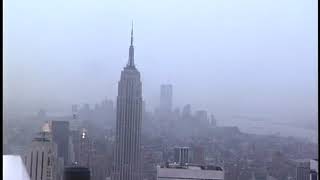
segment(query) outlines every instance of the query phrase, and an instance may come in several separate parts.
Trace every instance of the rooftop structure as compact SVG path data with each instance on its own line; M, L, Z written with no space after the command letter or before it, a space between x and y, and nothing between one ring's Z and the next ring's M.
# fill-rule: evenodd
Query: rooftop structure
M188 164L184 165L176 164L167 164L164 166L158 166L157 169L157 180L164 180L185 179L192 179L205 180L203 179L210 180L223 180L224 178L224 172L222 168L218 166L209 165L207 166Z
M90 180L90 172L89 168L83 167L73 166L69 166L71 167L65 167L64 172L64 179L67 180Z

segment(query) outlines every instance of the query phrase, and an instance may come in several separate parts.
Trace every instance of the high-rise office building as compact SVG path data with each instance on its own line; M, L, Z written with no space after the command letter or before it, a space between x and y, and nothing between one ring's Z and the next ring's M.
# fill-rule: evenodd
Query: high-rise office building
M310 180L310 161L304 160L299 160L298 164L297 162L296 172L296 176L297 180Z
M181 164L183 165L187 163L189 163L190 148L188 147L175 147L174 150L174 159L175 163Z
M77 162L78 164L80 157L80 145L81 131L79 130L72 130L70 131L72 144L73 146L74 158L74 162Z
M170 84L163 84L162 86L161 84L160 91L160 112L165 113L170 113L172 110L172 85Z
M69 160L69 122L67 121L51 121L51 127L53 143L54 141L57 145L58 149L58 157L59 157L63 158L64 164L65 165L67 165Z
M59 172L58 163L57 146L55 143L50 140L48 132L41 132L39 137L34 138L28 150L25 154L23 160L26 166L26 168L31 180L56 180Z
M318 180L318 160L316 159L299 159L295 161L296 163L296 179L299 180Z
M310 180L317 180L319 179L318 172L318 159L311 159L310 162L310 171L311 169L310 174Z
M135 66L134 61L133 31L132 27L131 36L131 44L129 50L129 58L127 66L122 70L121 74L121 78L118 85L117 107L116 122L115 156L114 157L113 171L111 177L112 180L141 180L141 151L140 147L141 139L142 110L142 85L140 79L140 73Z
M81 166L86 167L90 167L91 153L91 142L89 138L88 139L88 134L86 129L82 129L81 132L80 142L79 147L79 160L78 164Z

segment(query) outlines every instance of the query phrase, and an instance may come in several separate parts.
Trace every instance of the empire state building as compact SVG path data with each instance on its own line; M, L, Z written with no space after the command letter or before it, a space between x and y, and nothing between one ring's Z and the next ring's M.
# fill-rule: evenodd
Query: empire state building
M142 85L140 79L140 73L135 66L134 61L133 31L133 27L132 26L131 35L131 44L129 50L129 57L128 62L126 66L122 71L120 80L118 84L117 109L116 118L116 131L115 148L113 170L111 177L112 180L141 180L141 161L140 157L141 149L140 151L141 135L142 111Z

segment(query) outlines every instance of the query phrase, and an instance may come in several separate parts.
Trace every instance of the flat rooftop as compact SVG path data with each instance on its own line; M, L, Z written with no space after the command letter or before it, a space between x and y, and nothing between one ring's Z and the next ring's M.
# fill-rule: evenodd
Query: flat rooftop
M201 170L208 170L223 171L223 169L219 166L209 165L205 165L189 164L182 165L180 164L173 163L169 164L160 166L160 168L177 169L184 169Z
M168 164L165 166L158 166L157 169L157 180L166 180L173 179L171 180L178 179L191 179L195 180L197 179L216 180L223 180L224 178L224 172L222 168L218 166L208 165L209 166L195 165L188 165Z

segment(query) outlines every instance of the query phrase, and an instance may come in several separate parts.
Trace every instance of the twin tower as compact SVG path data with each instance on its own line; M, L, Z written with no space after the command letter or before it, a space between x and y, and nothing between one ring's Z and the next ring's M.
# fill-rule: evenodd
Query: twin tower
M120 80L118 84L118 88L116 120L116 135L115 139L114 160L113 169L111 177L111 180L141 180L141 151L140 147L141 141L142 108L142 85L140 79L140 72L136 68L134 62L133 30L133 26L132 25L131 36L131 43L129 49L129 58L126 67L122 70Z

